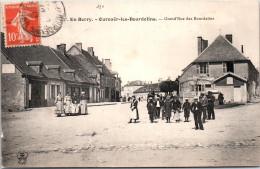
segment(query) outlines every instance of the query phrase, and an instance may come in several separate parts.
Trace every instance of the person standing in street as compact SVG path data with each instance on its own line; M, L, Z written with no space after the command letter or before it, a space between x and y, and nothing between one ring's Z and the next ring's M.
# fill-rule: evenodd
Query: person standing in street
M74 92L71 98L72 99L71 110L71 114L77 114L79 111L79 107L78 103L79 105L79 100L77 94Z
M174 118L176 122L180 122L180 116L181 104L179 100L178 101L177 96L174 96L173 99L172 103L172 107L174 114Z
M203 115L202 120L203 118L203 123L205 123L207 118L207 112L208 100L206 96L206 94L205 96L203 92L201 95L201 100Z
M212 116L212 121L213 120L215 120L214 106L215 98L212 94L213 93L209 91L208 94L208 104L207 108L208 112L208 120L210 120Z
M71 108L72 100L70 95L68 94L70 93L66 93L66 96L64 97L65 109L65 114L70 114L71 112Z
M80 97L80 106L81 114L88 114L87 105L87 101L88 99L86 94L85 91L82 91Z
M201 118L202 112L202 104L198 101L198 97L194 97L194 101L191 106L191 110L194 116L195 126L195 130L198 130L200 126L201 131L202 130L204 130L204 129Z
M132 96L132 100L131 105L130 107L133 112L134 110L136 114L136 118L134 120L136 124L136 120L139 120L138 104L138 101L137 101L135 96Z
M61 115L63 112L64 111L63 106L63 97L61 96L61 92L58 92L58 94L55 100L56 107L56 111L55 109L57 116L61 116Z
M220 92L218 96L219 104L219 105L223 105L224 103L224 97L222 93Z
M163 108L165 117L167 121L166 123L170 123L171 114L172 108L172 102L170 100L170 96L167 96L166 98L166 102L165 100Z
M154 118L153 115L154 117L155 106L153 100L153 98L151 97L148 98L147 108L149 116L150 122L153 123Z
M185 98L185 101L183 105L184 114L185 120L184 122L189 122L190 110L191 106L189 100L188 102L188 98Z
M156 104L156 117L159 118L160 118L161 104L162 104L160 99L161 98L157 97Z
M162 97L161 104L161 109L162 119L163 121L165 117L164 108L164 103L166 98L164 97Z

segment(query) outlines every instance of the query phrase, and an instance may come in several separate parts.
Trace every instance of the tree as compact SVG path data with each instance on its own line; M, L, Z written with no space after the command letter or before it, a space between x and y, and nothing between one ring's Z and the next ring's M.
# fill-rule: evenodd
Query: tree
M170 92L177 91L177 94L179 89L179 85L178 81L174 81L168 80L166 81L162 81L159 86L161 92L165 92L166 93Z

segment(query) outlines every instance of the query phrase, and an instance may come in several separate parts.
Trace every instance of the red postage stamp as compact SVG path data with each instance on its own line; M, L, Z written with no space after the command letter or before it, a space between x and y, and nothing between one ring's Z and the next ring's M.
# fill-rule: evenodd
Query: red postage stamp
M38 2L29 2L31 3L27 3L5 4L4 7L4 14L5 36L5 46L7 47L24 46L33 45L37 45L41 44L41 38L36 36L32 35L30 31L39 32L40 28L39 10L39 6Z

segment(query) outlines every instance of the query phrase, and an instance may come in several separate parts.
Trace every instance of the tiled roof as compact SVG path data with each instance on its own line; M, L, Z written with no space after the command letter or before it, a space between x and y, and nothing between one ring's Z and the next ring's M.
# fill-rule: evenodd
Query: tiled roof
M156 84L152 84L146 85L134 91L134 93L146 93L150 91L158 91L156 92L160 91L158 83L154 83Z
M136 81L132 81L125 85L126 86L144 86L146 83L144 81L138 80L134 80Z
M87 60L93 64L97 67L99 65L103 65L103 72L101 72L108 75L112 75L108 68L96 57L94 55L94 57L92 56L86 51L82 49L82 53L87 59Z
M78 79L76 78L76 80L83 82L94 84L97 84L91 80L88 76L91 72L89 72L86 68L88 67L83 67L80 62L82 62L81 61L74 57L70 55L64 53L58 50L52 49L61 61L65 63L68 67L70 69L75 71L76 76ZM65 73L68 73L68 69L65 69Z
M30 76L45 78L63 79L69 81L73 81L72 77L66 73L62 71L60 71L60 75L59 77L58 73L54 73L46 68L46 66L53 65L59 65L61 69L70 69L70 67L58 57L57 56L61 56L58 51L47 46L41 46L43 45L37 46L15 47L9 48L5 48L4 41L4 35L5 34L1 33L1 50L2 52L7 58L9 60L24 74ZM28 65L28 63L35 66L40 65L38 64L42 62L43 65L42 70L42 74L37 73L32 67ZM76 74L77 78L75 79L79 82L90 83L94 84L92 80L88 80L77 73Z
M199 57L194 60L193 63L204 62L214 62L233 61L247 61L248 59L240 52L225 38L221 35L219 35L214 42L199 55Z

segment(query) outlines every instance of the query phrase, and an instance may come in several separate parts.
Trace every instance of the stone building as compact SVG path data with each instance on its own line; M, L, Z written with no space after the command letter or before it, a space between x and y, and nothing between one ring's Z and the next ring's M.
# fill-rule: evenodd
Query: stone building
M86 74L85 70L81 70L75 66L69 65L64 62L60 59L58 51L47 46L34 46L20 47L4 48L4 35L1 33L1 71L1 96L2 110L5 111L22 110L26 108L37 107L54 106L54 102L58 92L61 92L63 97L68 90L68 88L77 88L76 92L78 93L86 88L93 88L98 84L84 74Z
M211 91L217 95L220 92L224 94L225 102L245 102L250 101L252 97L256 95L256 88L259 83L259 73L256 69L252 63L248 58L244 56L243 51L243 46L241 46L241 52L232 45L232 36L233 35L229 34L224 37L220 35L216 38L212 44L208 46L208 41L203 39L202 37L197 37L198 45L198 57L184 69L182 75L178 77L179 83L180 84L179 91L181 98L191 98L201 93L205 93Z
M146 83L146 82L140 80L136 80L134 81L128 82L127 84L122 87L122 97L124 97L128 98L133 96L134 92L135 91L140 88L144 86Z
M88 102L90 102L117 101L121 95L121 80L117 73L111 71L111 64L109 59L106 59L106 62L102 63L94 54L93 48L88 48L88 51L83 51L81 43L77 43L71 47L69 51L66 51L66 44L57 45L57 50L47 46L33 46L21 47L5 48L4 41L4 34L1 32L1 82L2 104L1 106L3 111L11 111L22 110L26 108L53 106L55 105L55 99L59 91L64 98L66 92L70 94L75 93L79 96L81 91L86 91L88 98Z
M90 78L98 84L97 88L94 88L94 89L93 93L87 93L91 99L92 98L95 102L112 102L117 100L116 95L116 89L115 84L116 80L120 82L121 83L120 77L113 74L111 69L112 67L110 60L111 59L105 59L102 61L99 60L97 55L96 57L94 53L93 47L88 47L87 51L82 48L82 43L77 43L71 47L67 52L66 50L66 46L65 44L61 44L57 46L66 56L73 60L75 60L79 61L79 65L80 65L86 69L87 69L88 73L88 77ZM60 46L65 46L61 48L60 47ZM120 95L120 93L117 94Z

